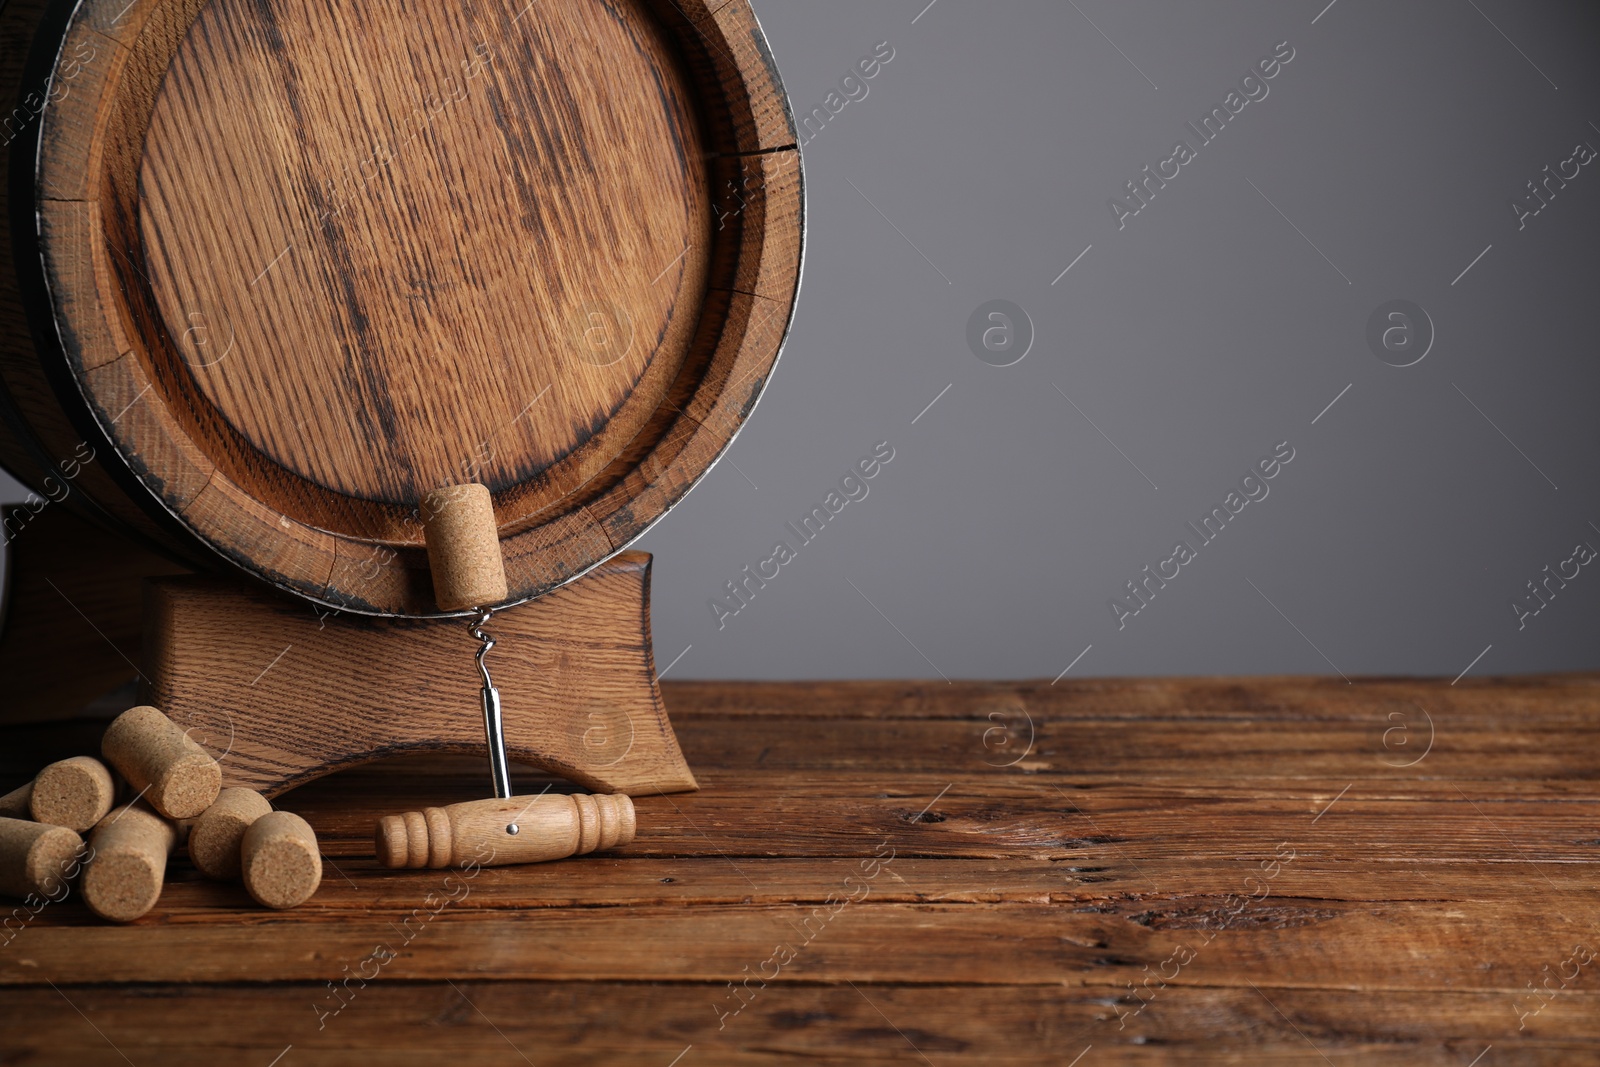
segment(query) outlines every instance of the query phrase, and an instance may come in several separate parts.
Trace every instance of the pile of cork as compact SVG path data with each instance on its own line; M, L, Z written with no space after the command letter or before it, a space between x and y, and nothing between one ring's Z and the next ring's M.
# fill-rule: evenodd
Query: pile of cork
M157 708L142 705L124 712L110 724L102 738L102 761L86 755L47 765L31 782L0 798L0 894L61 900L76 878L84 901L95 914L112 921L131 922L146 914L159 900L169 859L186 840L189 858L202 873L219 880L241 880L253 899L270 908L291 908L308 900L321 882L321 856L311 827L294 813L273 810L262 794L243 788L222 789L220 765ZM114 770L134 799L112 809L120 788Z

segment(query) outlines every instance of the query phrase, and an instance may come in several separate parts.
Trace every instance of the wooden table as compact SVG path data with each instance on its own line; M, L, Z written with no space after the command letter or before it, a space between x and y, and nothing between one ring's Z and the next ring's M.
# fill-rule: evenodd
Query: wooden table
M0 950L0 1062L95 1064L651 1064L903 1062L940 1065L1200 1062L1502 1065L1600 1062L1600 768L1600 675L1460 682L1273 678L992 684L667 684L667 702L702 792L639 800L639 840L623 852L543 866L462 873L380 871L369 855L375 814L482 795L485 775L477 761L415 760L340 774L283 798L317 828L329 866L317 897L292 914L254 909L238 887L205 883L181 860L157 911L129 928L98 924L75 899L43 909ZM0 787L23 778L47 758L93 747L96 729L77 726L7 730Z

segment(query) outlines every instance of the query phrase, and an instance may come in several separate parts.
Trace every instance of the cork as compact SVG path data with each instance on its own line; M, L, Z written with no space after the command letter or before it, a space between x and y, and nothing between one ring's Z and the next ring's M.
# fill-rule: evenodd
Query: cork
M100 761L88 756L79 756L49 764L35 777L28 808L35 821L64 827L80 833L90 830L111 810L116 788L111 771Z
M168 860L180 837L180 829L142 804L129 804L115 809L96 828L90 840L92 855L84 872L81 890L86 903L97 916L117 922L131 922L146 914L159 899Z
M199 817L218 796L221 782L220 767L211 756L155 707L138 706L123 713L109 725L102 740L102 754L126 778L132 789L169 820Z
M375 829L375 853L381 864L392 869L475 865L491 866L548 861L629 844L636 836L636 812L630 797L622 794L544 794L536 796L485 799L380 818Z
M437 606L444 611L484 608L503 602L509 594L491 495L487 487L473 483L435 489L424 496L421 508L427 550Z
M30 802L33 783L29 781L0 797L0 817L27 820L31 819Z
M197 820L189 833L188 854L195 866L209 877L221 880L237 880L242 876L241 853L243 839L248 828L258 819L272 811L271 804L259 793L248 788L232 787L221 790L217 799Z
M257 902L267 907L281 909L296 907L311 897L319 886L321 877L321 857L316 837L310 826L299 816L285 811L272 811L256 819L245 832L242 844L242 870L245 887Z
M12 818L0 818L0 894L13 897L54 896L69 877L69 870L84 849L82 838L71 829Z

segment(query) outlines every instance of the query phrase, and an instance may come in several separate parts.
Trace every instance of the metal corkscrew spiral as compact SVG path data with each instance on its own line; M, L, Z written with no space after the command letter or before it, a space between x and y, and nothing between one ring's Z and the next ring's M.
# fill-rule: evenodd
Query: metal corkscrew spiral
M505 748L499 690L494 685L485 660L485 655L495 647L496 641L483 627L492 619L492 609L478 609L477 618L469 624L469 633L481 643L476 655L476 664L482 680L481 699L494 794L498 798L509 798L511 794L507 756ZM509 833L517 833L514 825L506 827Z

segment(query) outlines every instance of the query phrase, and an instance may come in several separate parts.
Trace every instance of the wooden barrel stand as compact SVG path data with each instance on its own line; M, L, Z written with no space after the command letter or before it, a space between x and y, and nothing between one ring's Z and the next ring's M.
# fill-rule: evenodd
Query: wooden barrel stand
M225 785L247 786L271 796L332 771L396 755L432 752L487 754L472 656L478 646L459 619L370 619L325 613L229 580L189 575L146 582L143 668L147 697L220 760ZM665 793L697 789L666 715L656 680L649 630L649 554L625 551L558 592L496 615L488 627L499 644L487 657L502 696L508 757L598 792Z
M17 537L8 545L5 611L0 633L0 727L118 712L133 702L159 705L220 761L225 785L247 786L271 796L337 770L397 755L440 752L486 755L473 658L477 643L458 619L375 619L306 605L232 578L195 574L50 506L24 526L10 509ZM628 550L552 594L497 614L488 627L499 643L488 659L502 693L508 754L512 760L597 791L640 795L697 788L661 702L650 636L650 554Z

